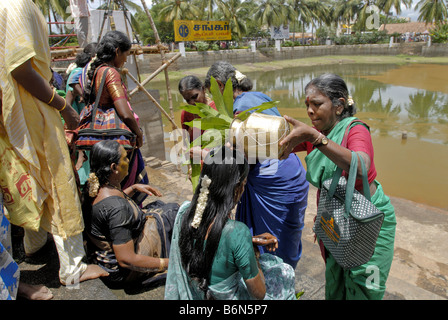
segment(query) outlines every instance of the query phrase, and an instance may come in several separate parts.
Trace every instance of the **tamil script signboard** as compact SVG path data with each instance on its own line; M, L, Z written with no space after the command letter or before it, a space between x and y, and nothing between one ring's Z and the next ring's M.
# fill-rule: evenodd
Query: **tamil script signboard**
M231 33L228 21L205 21L183 20L174 20L174 25L175 41L179 42L190 41L202 41L225 40L231 40Z

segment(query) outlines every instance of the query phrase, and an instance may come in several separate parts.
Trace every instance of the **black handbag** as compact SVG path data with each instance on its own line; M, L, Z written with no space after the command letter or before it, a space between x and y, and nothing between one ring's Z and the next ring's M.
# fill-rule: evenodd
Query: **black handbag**
M370 201L370 192L366 169L363 159L356 152L352 152L352 157L348 180L342 175L342 169L338 168L333 177L323 182L318 206L317 215L313 229L317 236L323 243L325 247L332 255L336 261L342 268L347 269L353 268L368 262L373 255L384 217L384 213L377 209L375 205ZM361 162L364 195L355 190L358 162L358 156Z

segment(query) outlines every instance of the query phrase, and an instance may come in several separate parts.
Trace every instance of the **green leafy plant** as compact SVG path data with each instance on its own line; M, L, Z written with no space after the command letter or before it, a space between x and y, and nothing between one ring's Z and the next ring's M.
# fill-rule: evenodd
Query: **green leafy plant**
M436 22L435 28L431 29L431 33L432 41L435 43L444 43L448 42L448 21L440 21Z
M210 93L215 104L216 110L206 104L200 103L193 105L184 104L179 108L191 113L199 116L201 118L185 123L186 125L204 130L204 133L190 144L190 148L198 146L209 149L225 144L228 139L229 130L232 122L236 117L242 121L248 118L251 112L261 112L277 105L279 101L274 101L266 102L258 106L245 110L234 117L233 112L233 89L231 79L226 82L223 93L220 92L219 86L215 78L211 77ZM194 191L198 183L201 168L200 164L190 162L192 170L192 174L191 178Z
M199 42L195 42L195 45L197 49L197 51L207 51L209 48L209 43L208 43L204 41L197 41Z

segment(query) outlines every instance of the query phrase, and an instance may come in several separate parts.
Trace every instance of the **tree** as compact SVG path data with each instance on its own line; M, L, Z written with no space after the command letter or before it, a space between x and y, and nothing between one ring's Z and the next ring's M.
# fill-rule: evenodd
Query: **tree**
M206 19L210 21L211 20L213 19L214 6L216 5L220 6L218 5L223 1L217 0L202 0L203 6L202 4L202 9L207 9L207 15Z
M245 3L240 0L229 0L225 1L219 1L218 6L223 13L225 20L229 21L231 30L233 35L235 35L239 39L246 35L247 30L246 23L249 19L248 14L249 16L249 7Z
M350 25L352 20L353 22L359 13L361 9L361 1L357 1L349 0L350 1L342 0L338 0L334 3L333 10L333 17L338 23L344 23Z
M281 25L285 22L285 16L286 18L285 12L290 10L292 8L288 5L285 5L282 1L274 0L259 0L259 5L253 13L254 20L258 22L259 26L263 26L267 25L268 27L275 26L277 27Z
M157 4L152 6L149 10L153 18L154 16L154 23L156 26L161 42L168 43L174 41L174 37L173 22L167 22L161 19L160 11L165 6L162 4ZM135 15L137 22L138 20L139 28L140 32L139 33L140 39L144 45L150 44L154 44L156 42L154 32L146 14L147 13L141 12Z
M401 14L401 5L404 4L406 8L410 7L412 3L412 0L379 0L378 4L381 10L386 14L386 18L384 23L384 27L386 26L390 12L391 8L394 8L397 15Z
M309 0L305 3L307 8L311 14L309 16L310 23L312 24L312 33L314 32L315 22L319 22L324 21L327 19L329 11L328 8L327 4L320 0Z
M420 14L417 21L422 21L428 23L446 20L448 15L447 10L446 0L421 0L416 4L415 10L419 10Z
M70 0L33 0L34 3L41 9L44 16L48 18L49 17L49 13L51 12L58 15L58 16L63 18L67 18L70 14L69 12L66 12L68 7L70 6L69 1Z
M56 23L60 19L64 20L68 18L70 14L67 9L70 5L68 0L32 0L42 12L45 18L50 22L53 16ZM49 28L49 33L52 34L52 26L50 23ZM63 31L63 27L59 26L60 33L64 32Z
M198 7L191 3L191 1L185 0L170 0L164 4L163 8L159 13L162 19L167 22L171 22L175 20L195 20L201 13Z

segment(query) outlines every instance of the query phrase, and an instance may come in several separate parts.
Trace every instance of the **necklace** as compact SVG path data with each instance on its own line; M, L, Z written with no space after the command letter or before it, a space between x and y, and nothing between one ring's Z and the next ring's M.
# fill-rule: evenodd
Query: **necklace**
M103 186L105 186L115 189L119 191L123 194L126 199L131 200L133 199L127 195L121 188L117 187L109 182L108 182Z

